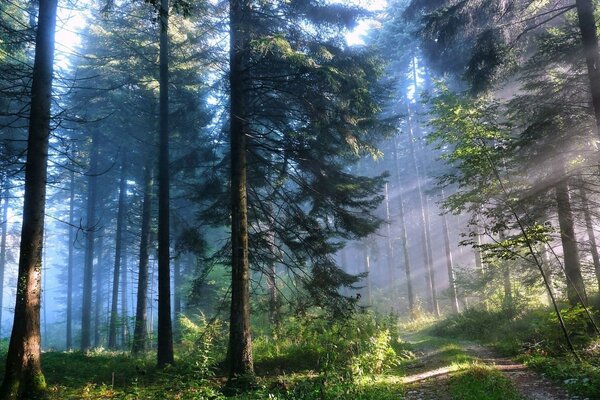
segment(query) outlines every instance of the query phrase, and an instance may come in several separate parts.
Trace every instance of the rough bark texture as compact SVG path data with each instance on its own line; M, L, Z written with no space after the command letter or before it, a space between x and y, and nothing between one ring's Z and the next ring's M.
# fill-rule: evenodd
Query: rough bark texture
M248 244L248 219L246 181L246 143L247 127L246 80L247 68L245 60L249 44L247 15L250 4L248 0L230 0L230 135L231 157L231 208L232 280L231 291L230 330L228 351L229 377L231 383L241 376L252 376L254 373L250 324Z
M169 98L168 89L169 69L168 65L169 49L168 29L169 9L169 0L161 0L160 19L161 28L160 33L160 110L159 145L159 189L158 244L158 321L157 344L157 365L161 367L174 363L173 346L173 338L171 314L170 245L170 220L169 155L169 108L168 104Z
M118 209L117 214L117 221L115 243L115 252L112 293L110 319L109 328L108 347L111 349L117 349L117 326L118 314L119 286L121 274L122 247L123 241L123 228L125 217L126 187L126 157L124 152L123 154L121 168Z
M574 225L569 194L569 188L566 179L562 179L556 186L556 196L559 224L561 232L561 237L564 256L564 267L567 280L567 294L570 305L574 305L582 303L587 305L587 297L580 267L580 262L576 239L574 231Z
M91 327L92 305L93 273L94 248L96 223L96 207L97 187L96 183L97 179L96 174L98 163L98 135L95 131L92 136L90 166L88 173L87 211L86 216L87 227L84 260L83 287L81 339L81 351L87 351L91 346Z
M581 35L581 41L584 49L590 85L590 89L597 128L596 133L600 135L600 58L598 43L597 31L594 13L594 6L592 0L575 0L578 17L578 22Z
M144 182L144 196L142 210L141 234L138 277L138 283L136 313L134 328L134 335L132 347L132 353L137 354L146 351L146 345L148 333L147 330L147 304L148 282L149 247L151 218L152 192L152 169L146 166Z
M25 182L23 220L21 235L18 280L13 328L8 351L4 379L0 388L0 399L26 399L30 400L43 397L46 387L45 380L41 369L40 328L41 263L45 205L48 151L50 128L53 65L54 53L54 37L56 25L57 0L46 0L40 2L37 27L31 98L27 158L25 168Z

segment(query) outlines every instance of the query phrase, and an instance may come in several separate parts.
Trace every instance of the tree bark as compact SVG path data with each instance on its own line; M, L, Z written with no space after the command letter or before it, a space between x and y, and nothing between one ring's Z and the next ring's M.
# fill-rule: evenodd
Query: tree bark
M229 381L233 385L238 377L250 377L254 375L250 321L249 282L248 237L247 183L246 174L247 168L246 157L247 123L247 67L246 59L249 48L249 25L247 20L250 4L249 0L230 0L230 126L231 166L231 233L232 255L232 275L229 346L228 344Z
M596 134L600 136L600 57L598 43L597 31L594 13L594 5L592 0L576 0L575 4L578 16L578 20L581 36L581 41L584 50L590 86L592 101L597 129Z
M6 257L7 247L6 245L8 229L8 213L9 197L9 193L8 189L4 189L3 194L2 219L2 229L0 243L0 337L2 337L2 319L3 303L4 285L4 281L6 262Z
M119 194L119 199L117 215L117 221L115 243L115 252L112 293L108 345L109 349L117 349L117 326L118 312L119 288L121 273L122 248L123 240L123 228L125 216L126 188L127 190L126 175L126 153L123 152L121 164L121 170Z
M574 224L570 201L568 184L566 178L557 183L555 188L559 223L561 234L561 238L564 256L564 268L567 281L567 295L569 303L572 305L582 304L587 305L587 297L580 267L580 261L574 229Z
M169 52L168 26L169 14L169 0L161 0L160 15L160 78L159 82L160 90L160 120L159 143L159 188L158 233L158 312L157 347L157 364L159 368L174 363L171 311L170 248L170 221L169 154L169 105L168 82L169 68L168 64Z
M127 349L129 346L129 323L128 288L129 284L128 283L128 239L127 218L125 217L123 222L123 233L121 254L122 252L121 271L121 315L122 323L120 332L122 347ZM126 217L128 206L126 201L123 207L125 215Z
M92 135L90 166L88 173L86 222L87 226L84 262L83 287L81 339L81 351L87 351L91 346L91 327L92 305L93 273L94 245L95 237L97 184L96 183L97 179L96 175L98 162L98 133L94 131Z
M52 82L57 5L57 0L40 1L33 73L26 165L22 231L21 235L18 280L13 327L6 361L5 376L0 389L0 399L35 399L43 396L47 386L41 369L40 328L41 262L45 206L47 169L51 111Z
M142 210L141 236L140 245L139 266L137 296L136 315L134 327L134 335L132 347L133 354L138 354L146 351L148 334L147 329L147 312L148 278L149 248L152 207L152 172L150 166L146 166L145 170L144 185L144 196Z

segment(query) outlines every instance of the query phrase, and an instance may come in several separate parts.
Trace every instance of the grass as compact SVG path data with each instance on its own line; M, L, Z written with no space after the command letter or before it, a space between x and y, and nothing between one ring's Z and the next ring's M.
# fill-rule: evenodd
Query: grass
M451 376L449 381L450 393L453 400L519 400L524 399L518 393L508 378L507 378L499 371L489 367L475 364L464 370L457 372Z

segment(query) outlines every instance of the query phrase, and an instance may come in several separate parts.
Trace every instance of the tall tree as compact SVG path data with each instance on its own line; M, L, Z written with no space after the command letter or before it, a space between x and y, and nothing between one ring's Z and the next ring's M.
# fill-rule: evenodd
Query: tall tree
M248 255L248 227L246 146L248 107L247 109L248 83L247 74L250 39L249 10L251 4L250 0L230 0L230 70L229 74L230 90L230 120L231 196L231 225L232 271L230 325L228 355L230 381L240 376L254 375L252 347L252 338L250 328L250 310L249 285L250 269Z
M132 347L133 354L138 354L146 350L148 334L147 329L147 307L148 285L149 244L151 231L152 199L152 173L150 165L146 165L144 173L144 190L142 210L141 232L139 258L137 297L136 311L134 327L134 333Z
M4 284L4 280L6 264L7 248L8 218L9 195L9 191L5 189L1 192L3 193L2 198L3 205L2 206L2 218L1 222L2 224L0 242L0 337L2 333L2 318L3 304Z
M127 176L126 172L127 168L126 151L123 151L121 163L121 171L119 192L119 196L116 226L115 249L115 255L113 275L113 281L110 318L109 327L108 346L111 350L117 348L117 330L119 289L120 291L119 281L121 277L121 269L123 237L123 230L125 222L125 208L127 184L126 180ZM123 301L127 293L122 293Z
M97 181L99 150L99 134L95 128L92 133L90 163L87 180L87 196L86 215L87 227L85 247L83 285L81 339L80 347L82 351L87 351L91 346L91 329L93 282L93 271L95 239L95 235L97 228L96 223L97 195Z
M57 0L40 1L38 16L30 109L27 161L25 167L25 187L19 265L18 283L13 327L7 357L5 374L0 391L0 399L35 399L43 396L46 389L45 379L41 369L40 326L41 264L45 206L47 168L51 112L52 84L57 6Z
M158 305L157 363L159 367L174 363L171 309L170 250L170 224L169 220L170 208L169 165L169 96L168 92L169 72L169 41L168 34L169 12L169 0L161 0L159 12L160 20L160 44L159 67L160 71L159 84L160 89L159 132L159 155L158 178L159 189L158 200Z

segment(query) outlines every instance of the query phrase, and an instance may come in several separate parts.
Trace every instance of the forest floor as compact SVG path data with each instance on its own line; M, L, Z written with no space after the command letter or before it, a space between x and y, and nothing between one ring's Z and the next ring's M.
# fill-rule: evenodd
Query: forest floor
M539 373L529 369L524 365L509 358L500 356L490 349L473 342L444 339L417 332L405 335L404 339L413 346L417 357L406 364L405 375L402 380L406 400L411 400L498 399L510 400L514 399L541 400L572 400L584 398L568 394L566 390L552 382Z

